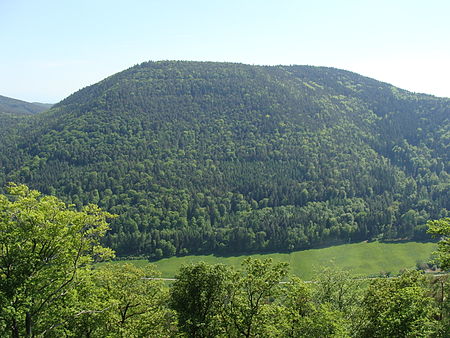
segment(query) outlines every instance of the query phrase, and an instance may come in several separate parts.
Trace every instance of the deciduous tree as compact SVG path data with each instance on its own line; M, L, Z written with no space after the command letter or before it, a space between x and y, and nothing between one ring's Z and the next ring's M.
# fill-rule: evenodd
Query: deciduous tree
M14 337L29 336L48 330L48 322L39 317L45 312L46 317L57 310L57 306L68 293L73 286L79 271L94 261L113 256L112 251L101 246L98 242L108 229L107 219L113 215L102 211L94 205L89 205L78 211L64 203L55 197L43 196L37 191L29 189L25 186L11 184L8 190L8 195L0 195L0 321L4 324L3 328Z
M445 270L450 269L450 217L446 217L448 218L444 218L427 222L429 228L428 232L436 236L440 236L440 240L438 244L438 258L441 268Z

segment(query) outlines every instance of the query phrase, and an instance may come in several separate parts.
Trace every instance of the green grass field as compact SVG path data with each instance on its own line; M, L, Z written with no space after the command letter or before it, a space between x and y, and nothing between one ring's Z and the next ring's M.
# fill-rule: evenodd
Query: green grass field
M333 266L350 271L356 275L366 276L389 272L395 274L406 268L414 268L417 262L428 261L432 253L438 246L434 243L422 243L414 242L398 243L363 242L359 243L341 245L318 249L313 249L289 253L257 254L250 256L261 259L270 258L277 262L289 262L291 273L306 280L311 279L317 271L326 266ZM248 255L225 257L211 255L197 256L173 257L153 262L165 278L174 277L181 265L203 261L210 264L221 263L238 267ZM117 263L126 262L138 265L150 264L147 260L131 260L129 261L117 261Z

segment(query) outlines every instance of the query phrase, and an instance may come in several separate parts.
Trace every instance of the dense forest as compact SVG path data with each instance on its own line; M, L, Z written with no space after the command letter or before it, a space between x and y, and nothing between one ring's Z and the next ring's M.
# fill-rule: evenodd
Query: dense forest
M254 66L226 63L166 61L140 64L75 93L45 112L30 116L0 115L0 187L9 182L24 183L45 193L56 195L66 202L79 206L92 202L118 217L112 219L111 230L103 239L103 244L113 249L121 256L145 256L151 258L204 253L229 254L248 252L289 251L342 242L378 239L425 239L426 221L449 216L450 204L449 146L450 136L450 99L411 93L357 74L332 68L301 66Z
M17 115L27 115L39 113L43 111L47 110L51 108L52 104L48 104L35 102L32 103L3 96L0 95L0 113L7 113Z
M364 279L352 277L349 272L330 269L321 269L313 281L307 282L290 276L288 264L247 258L239 269L219 264L209 265L202 263L183 266L169 285L158 278L158 272L151 263L141 268L119 262L115 264L99 263L114 256L114 252L99 243L108 230L108 220L115 217L92 204L83 207L80 211L52 196L45 196L22 185L11 184L6 195L0 195L0 336L6 337L263 337L450 337L450 309L448 275L444 274L427 276L419 271L405 271L397 277ZM443 269L450 269L450 217L427 222L430 234L441 237L436 262Z

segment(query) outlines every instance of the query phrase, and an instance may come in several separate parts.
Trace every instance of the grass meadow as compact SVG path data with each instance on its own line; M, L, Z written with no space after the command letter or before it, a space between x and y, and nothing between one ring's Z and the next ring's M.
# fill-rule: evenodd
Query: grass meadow
M239 267L242 261L249 256L260 259L271 258L276 262L289 262L291 273L305 280L309 280L324 267L334 267L351 271L354 275L368 276L386 273L397 274L401 269L415 268L417 262L429 261L432 253L438 246L434 243L409 242L395 243L367 242L340 245L323 248L298 251L290 253L277 253L244 255L223 257L212 255L195 255L166 258L153 262L164 278L173 278L176 274L181 265L194 263L202 261L211 264L220 263ZM150 264L147 260L141 260L115 261L119 263L131 263L138 266Z

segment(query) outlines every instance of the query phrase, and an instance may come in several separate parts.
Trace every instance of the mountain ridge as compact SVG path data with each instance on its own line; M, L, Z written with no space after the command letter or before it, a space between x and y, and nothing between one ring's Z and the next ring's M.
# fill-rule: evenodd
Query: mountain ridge
M449 163L448 144L450 100L422 94L415 94L351 72L325 67L303 66L252 66L234 63L166 61L143 63L111 76L94 85L81 89L60 102L47 112L34 116L11 137L16 149L6 149L0 159L4 165L0 175L0 184L9 181L24 182L47 193L57 194L68 202L78 205L91 202L120 215L114 222L106 243L123 255L170 256L176 254L287 251L341 241L382 238L422 238L425 220L447 214L449 209Z
M0 95L0 113L7 113L17 115L26 115L39 113L46 110L50 109L52 106L52 104L41 103L37 102L29 102Z

